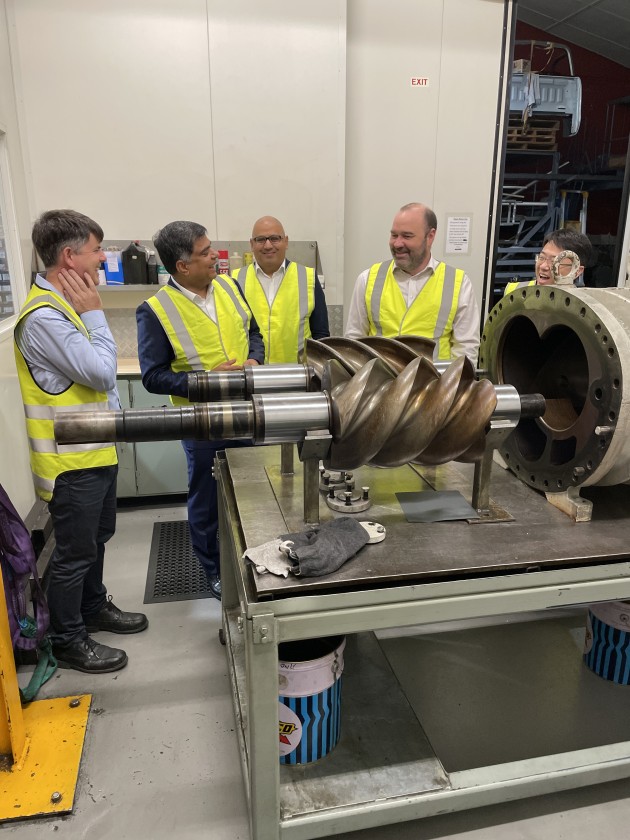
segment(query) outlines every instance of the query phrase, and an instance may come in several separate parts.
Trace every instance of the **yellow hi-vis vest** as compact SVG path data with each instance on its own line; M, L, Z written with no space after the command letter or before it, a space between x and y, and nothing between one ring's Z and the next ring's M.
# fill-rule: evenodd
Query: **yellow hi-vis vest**
M514 281L507 283L504 292L504 296L514 291L519 288L536 285L536 279L532 279L531 281Z
M116 447L111 443L95 443L62 445L56 443L54 436L54 419L56 414L66 411L91 411L108 409L108 394L78 383L72 383L63 393L51 394L43 391L36 383L25 359L14 339L14 349L19 382L23 401L30 454L30 461L36 492L44 501L51 501L56 479L60 474L75 470L115 465L117 461ZM60 295L33 285L19 314L16 326L35 310L45 306L54 308L70 320L79 331L89 339L88 331L76 312Z
M293 363L298 361L307 338L311 337L310 318L315 306L315 270L290 261L271 306L268 301L263 287L256 274L255 266L251 264L234 272L233 276L238 282L253 313L263 337L265 348L265 363Z
M419 335L432 339L437 343L434 357L440 360L449 360L452 356L452 331L464 272L440 262L409 308L393 275L394 260L373 265L369 271L366 289L366 305L369 322L369 335L381 335L389 338L398 335Z
M234 359L241 365L247 360L249 352L249 333L251 312L233 280L225 275L218 275L213 281L217 323L213 321L198 306L174 286L166 285L155 295L147 300L160 321L174 352L171 370L177 372L199 370L211 370L229 359ZM171 402L175 405L191 404L187 398L171 395Z

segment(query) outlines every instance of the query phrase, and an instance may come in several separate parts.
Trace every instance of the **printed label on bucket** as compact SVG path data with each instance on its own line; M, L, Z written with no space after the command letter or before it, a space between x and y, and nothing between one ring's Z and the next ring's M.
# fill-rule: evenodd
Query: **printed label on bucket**
M298 745L302 736L302 724L299 717L290 709L285 705L279 702L279 747L281 756L285 756L294 750Z

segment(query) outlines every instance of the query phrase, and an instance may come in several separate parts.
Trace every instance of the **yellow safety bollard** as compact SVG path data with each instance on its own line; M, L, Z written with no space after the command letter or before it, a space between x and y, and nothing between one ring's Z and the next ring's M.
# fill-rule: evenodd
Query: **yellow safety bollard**
M14 661L2 575L0 569L0 821L56 813L65 813L72 810L92 695L85 695L36 701L22 709Z

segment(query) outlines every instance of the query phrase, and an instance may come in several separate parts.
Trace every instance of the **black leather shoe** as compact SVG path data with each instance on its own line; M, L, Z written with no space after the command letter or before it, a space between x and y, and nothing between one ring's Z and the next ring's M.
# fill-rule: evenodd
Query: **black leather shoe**
M59 667L77 670L88 673L105 673L119 670L127 664L128 658L125 651L100 644L88 637L83 639L79 639L66 645L53 645L53 652L58 661Z
M213 576L209 578L209 588L212 596L218 600L221 600L222 591L221 590L221 579L217 576Z
M108 596L108 600L99 612L84 618L86 628L89 633L100 631L107 631L122 634L130 634L140 632L148 627L148 619L143 613L126 612L121 610L112 603L111 596Z

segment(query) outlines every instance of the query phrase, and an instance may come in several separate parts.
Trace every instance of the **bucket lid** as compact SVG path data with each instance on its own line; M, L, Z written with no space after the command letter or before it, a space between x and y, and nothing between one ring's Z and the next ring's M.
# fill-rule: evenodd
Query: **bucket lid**
M331 654L341 646L345 640L344 635L337 636L295 641L280 643L278 647L278 654L280 662L305 662L320 659Z

